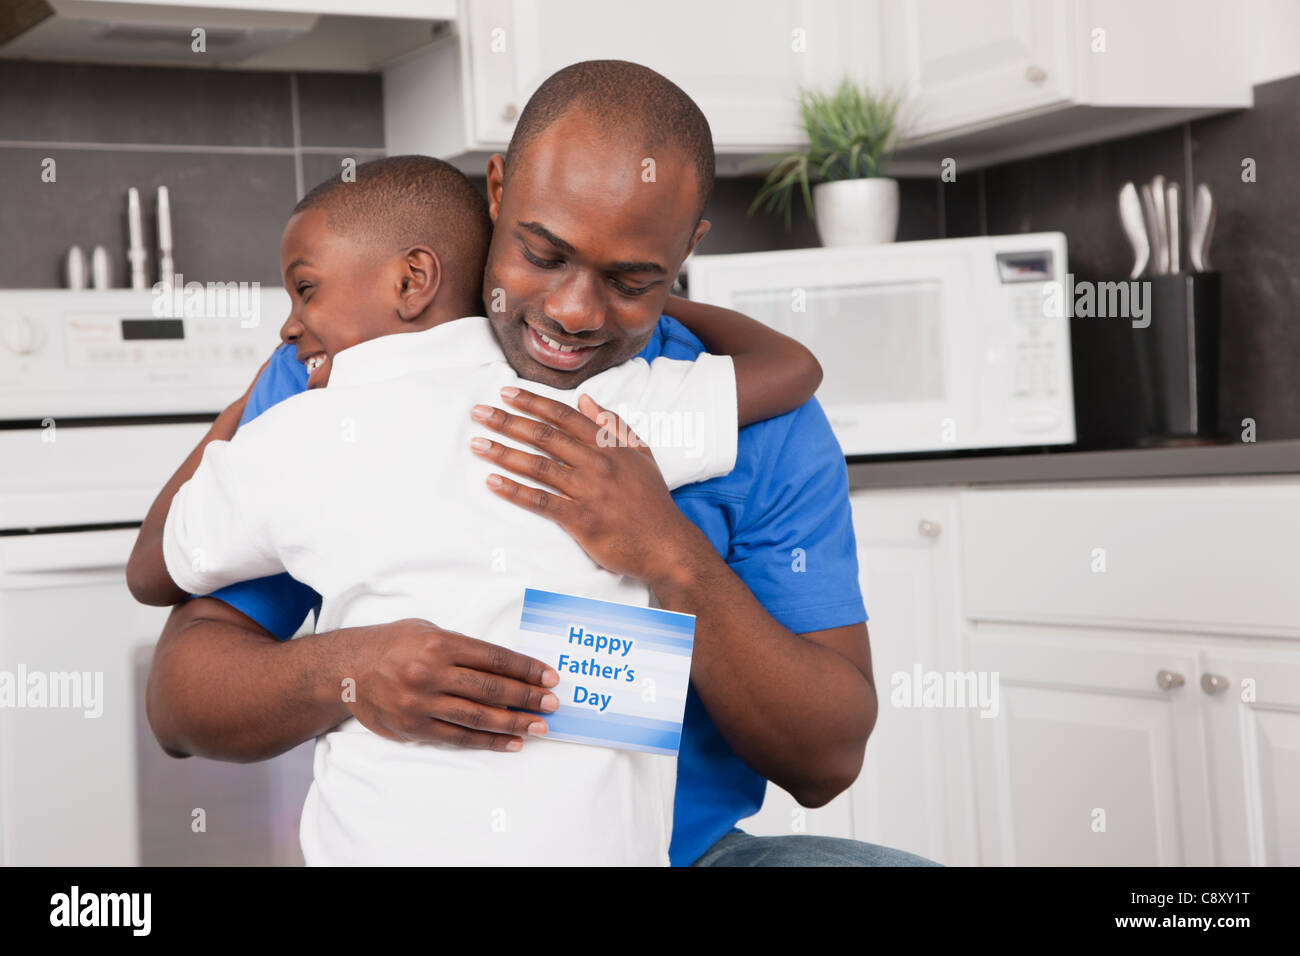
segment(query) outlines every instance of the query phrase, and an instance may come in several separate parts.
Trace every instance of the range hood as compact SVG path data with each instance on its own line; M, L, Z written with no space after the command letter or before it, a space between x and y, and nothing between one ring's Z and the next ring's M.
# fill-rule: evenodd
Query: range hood
M254 9L216 9L201 6L185 7L155 2L118 2L114 0L13 0L0 8L0 57L88 62L196 65L214 66L236 63L300 37L312 30L319 18L317 14L267 11ZM195 28L203 28L204 54L193 49Z

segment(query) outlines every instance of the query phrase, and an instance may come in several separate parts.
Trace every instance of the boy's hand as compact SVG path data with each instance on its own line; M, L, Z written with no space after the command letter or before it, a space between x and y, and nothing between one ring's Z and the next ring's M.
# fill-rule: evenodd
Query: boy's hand
M488 477L489 487L499 496L524 509L548 517L565 529L594 561L614 573L628 575L650 585L678 573L683 557L701 535L677 509L650 450L616 414L600 407L588 395L580 397L579 410L519 388L513 396L502 390L506 403L535 417L516 416L490 406L474 406L473 417L488 428L543 451L543 455L532 454L484 439L475 439L474 453L510 471L551 487L553 492L520 484L499 474Z

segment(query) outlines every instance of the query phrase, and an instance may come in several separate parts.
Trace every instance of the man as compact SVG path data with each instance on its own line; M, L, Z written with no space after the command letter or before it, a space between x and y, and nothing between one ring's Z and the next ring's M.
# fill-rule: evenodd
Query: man
M815 400L792 413L743 429L733 474L668 494L648 471L614 483L611 468L576 473L565 462L564 445L524 394L513 415L497 408L481 418L486 426L535 444L547 457L498 455L499 466L554 488L563 479L571 494L526 489L502 475L496 491L530 509L554 516L598 564L648 583L663 607L697 615L696 645L678 768L672 855L674 865L920 864L927 860L869 844L809 837L755 838L733 831L735 823L759 809L768 779L780 784L806 806L822 806L856 780L877 709L851 526L844 459ZM564 68L545 82L523 110L507 154L489 160L488 189L494 232L484 279L484 302L500 346L520 376L567 389L632 356L689 358L700 351L699 342L660 314L681 263L710 227L701 217L713 183L713 150L708 124L689 96L652 70L619 61L593 61ZM416 620L319 634L284 643L316 600L292 580L266 579L180 605L159 641L148 692L150 724L167 752L237 760L269 758L355 715L366 727L410 739L507 750L527 732L512 710L543 685L543 668L525 658ZM228 437L236 422L295 391L295 384L265 378L216 422L210 438ZM338 690L344 676L356 680L358 701L342 703Z

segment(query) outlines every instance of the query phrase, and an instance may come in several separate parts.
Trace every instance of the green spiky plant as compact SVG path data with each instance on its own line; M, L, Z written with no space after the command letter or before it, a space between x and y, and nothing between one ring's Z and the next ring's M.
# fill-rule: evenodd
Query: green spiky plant
M889 91L877 95L845 78L833 93L802 89L800 93L800 111L809 142L806 150L769 158L777 160L748 210L751 216L761 205L768 212L779 211L784 214L786 229L791 228L794 191L801 191L809 218L814 218L810 183L881 176L896 147L902 96Z

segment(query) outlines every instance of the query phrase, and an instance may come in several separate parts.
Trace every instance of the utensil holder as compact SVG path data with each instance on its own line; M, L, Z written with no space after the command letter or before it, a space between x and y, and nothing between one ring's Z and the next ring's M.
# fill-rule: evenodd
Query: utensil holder
M1152 276L1140 281L1149 283L1149 326L1134 331L1137 372L1141 385L1144 444L1215 438L1218 427L1218 406L1220 319L1220 273L1202 272Z

